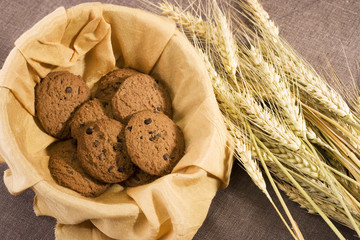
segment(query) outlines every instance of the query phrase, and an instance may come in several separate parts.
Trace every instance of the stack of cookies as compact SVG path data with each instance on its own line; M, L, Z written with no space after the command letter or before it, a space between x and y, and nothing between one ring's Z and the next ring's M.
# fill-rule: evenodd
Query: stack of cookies
M171 120L172 114L171 99L164 86L150 76L131 69L117 69L102 77L97 84L97 90L92 99L90 91L82 78L65 71L53 72L48 74L35 88L35 102L36 114L45 132L63 141L55 143L50 149L49 169L52 176L58 184L72 189L87 197L96 197L105 191L111 184L118 183L128 187L133 187L152 182L159 177L169 173L183 156L185 147L183 134L179 127Z

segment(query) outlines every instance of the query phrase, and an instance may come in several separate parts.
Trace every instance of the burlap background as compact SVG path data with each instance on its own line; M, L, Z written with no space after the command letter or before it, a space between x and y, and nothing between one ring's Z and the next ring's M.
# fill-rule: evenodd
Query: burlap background
M354 61L359 60L360 40L360 2L356 0L339 1L335 0L262 0L265 8L280 27L280 34L286 38L303 56L319 70L326 66L323 59L323 54L327 55L344 81L350 81L340 44L341 40L356 79L360 78ZM239 239L291 239L291 237L264 196L251 181L239 166L234 165L229 187L219 191L214 199L207 217L203 225L193 239L222 239L226 240ZM5 239L54 239L54 232L55 220L49 217L36 217L32 209L33 192L28 190L16 197L9 194L5 188L4 184L0 184L0 238ZM2 0L0 4L0 47L0 66L12 48L15 40L26 30L50 12L61 5L68 7L82 2L82 0L69 0L47 1L34 0L30 1L18 1ZM295 218L303 232L306 239L337 239L331 231L318 216L308 214L296 204L287 201ZM123 0L107 0L103 2L134 6L138 5L135 1ZM348 239L355 239L352 231L344 227L339 227ZM1 173L7 168L5 164L0 164Z

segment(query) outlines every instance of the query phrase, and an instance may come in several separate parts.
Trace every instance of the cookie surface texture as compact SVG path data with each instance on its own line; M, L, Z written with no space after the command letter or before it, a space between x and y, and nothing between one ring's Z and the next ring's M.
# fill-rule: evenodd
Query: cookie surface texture
M105 110L102 103L97 99L93 99L86 102L79 107L73 115L73 116L70 121L69 124L71 131L71 136L76 139L77 139L79 134L84 128L86 123L93 122L102 119L106 118L105 111Z
M88 173L95 178L101 181L109 183L116 183L124 181L132 175L134 171L134 166L127 155L124 141L123 132L124 126L118 121L111 119L102 119L85 125L84 131L81 131L78 138L78 148L79 161Z
M98 196L106 190L109 186L109 184L103 183L93 178L86 173L81 166L77 158L77 154L76 147L71 139L67 141L56 143L53 150L49 160L49 169L52 176L55 181L60 185L71 189L81 194L86 197L94 197Z
M165 114L152 112L152 111L147 110L134 114L129 121L125 129L125 137L128 153L133 163L148 174L161 176L170 173L174 167L184 154L185 143L183 134L179 127L169 118Z
M82 78L66 71L51 72L35 87L35 104L36 114L45 131L49 134L57 138L64 139L70 137L70 129L68 123L75 109L90 98L90 90Z
M95 96L97 98L101 101L104 102L110 102L113 96L116 92L124 80L131 76L132 76L140 73L135 70L127 68L123 68L125 69L117 69L110 72L102 77L97 84L97 90Z
M125 123L133 114L143 110L151 110L157 112L162 112L171 117L172 113L171 100L169 95L165 89L162 85L157 83L151 76L144 74L137 74L126 79L120 86L118 90L115 94L111 102L114 116L114 118Z

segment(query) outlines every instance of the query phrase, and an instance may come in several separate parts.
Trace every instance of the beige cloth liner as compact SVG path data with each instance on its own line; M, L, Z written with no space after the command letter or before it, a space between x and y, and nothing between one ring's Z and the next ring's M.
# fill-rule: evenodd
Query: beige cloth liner
M119 6L96 3L86 3L67 10L61 7L57 9L34 26L17 40L0 73L0 156L5 160L9 167L4 176L4 181L11 194L18 194L30 187L35 191L34 210L37 215L48 215L57 218L56 235L58 239L191 239L204 221L211 202L219 187L224 187L228 184L232 161L227 132L217 105L205 67L191 45L170 20L139 10ZM51 71L64 70L81 75L92 89L97 79L116 67L130 67L145 73L149 73L164 83L169 89L173 102L174 120L184 132L186 144L186 153L171 174L165 176L148 185L126 189L116 184L99 197L93 199L84 197L71 190L57 185L50 176L47 166L49 158L45 148L55 140L41 130L35 117L34 102L34 85Z

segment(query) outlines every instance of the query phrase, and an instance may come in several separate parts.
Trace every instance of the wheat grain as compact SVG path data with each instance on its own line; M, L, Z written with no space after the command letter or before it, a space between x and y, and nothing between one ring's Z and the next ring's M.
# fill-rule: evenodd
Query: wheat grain
M333 152L336 150L319 137L317 135L312 128L308 126L307 129L307 140L308 138L310 142L321 147L325 150L327 150L331 152Z

